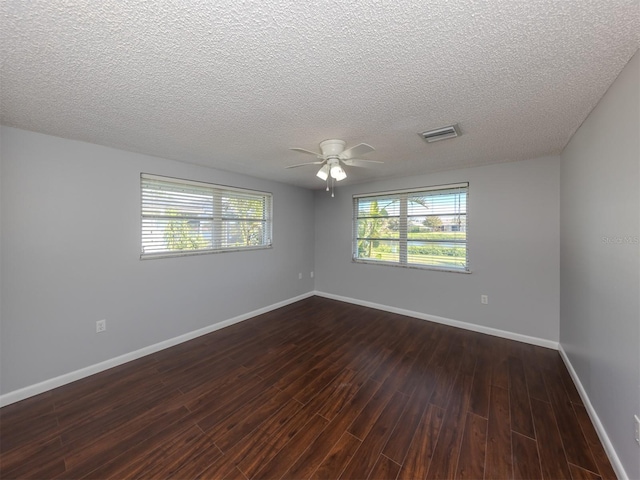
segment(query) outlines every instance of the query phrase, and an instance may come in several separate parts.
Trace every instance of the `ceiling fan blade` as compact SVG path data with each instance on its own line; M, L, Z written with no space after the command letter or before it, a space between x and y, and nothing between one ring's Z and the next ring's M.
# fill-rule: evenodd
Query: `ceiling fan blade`
M284 167L288 169L290 168L293 168L310 165L320 165L324 163L324 161L317 161L315 162L309 162L298 164L286 166Z
M385 162L372 160L354 159L348 159L343 161L344 164L348 166L362 167L366 167L365 168L374 166L374 164L382 164Z
M359 156L364 155L371 152L376 150L368 144L362 143L346 150L339 155L340 159L344 160Z
M322 155L318 154L317 152L313 152L305 149L299 148L290 148L290 150L296 151L302 153L309 154L321 159L323 158Z

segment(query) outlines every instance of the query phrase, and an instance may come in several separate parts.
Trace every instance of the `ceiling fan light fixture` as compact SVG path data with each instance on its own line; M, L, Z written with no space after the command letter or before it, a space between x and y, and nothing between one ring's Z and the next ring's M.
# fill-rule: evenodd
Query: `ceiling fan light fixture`
M330 139L320 142L320 147L321 153L317 153L303 148L292 147L291 150L313 156L317 160L298 164L286 166L285 168L293 168L311 165L320 165L320 169L316 172L316 176L327 183L327 190L329 190L329 182L333 188L336 181L341 181L348 177L342 165L350 167L367 167L373 164L379 164L383 163L382 161L361 159L360 157L374 151L373 147L365 143L361 143L345 150L346 141L337 139ZM331 182L328 181L331 176Z
M321 180L326 181L329 175L330 169L329 165L325 163L316 174Z
M346 173L342 167L338 164L336 164L331 167L330 173L332 178L333 178L337 181L341 181L347 177Z

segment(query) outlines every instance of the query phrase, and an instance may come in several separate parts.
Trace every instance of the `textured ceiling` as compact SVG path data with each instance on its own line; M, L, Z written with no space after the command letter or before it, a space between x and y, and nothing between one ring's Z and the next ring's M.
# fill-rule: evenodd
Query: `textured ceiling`
M293 0L141 1L2 0L0 4L1 122L6 125L253 175L312 188L323 188L313 166L287 170L284 166L314 159L288 150L292 146L316 150L321 139L342 138L351 146L364 141L377 149L365 158L385 161L384 165L368 169L346 167L349 183L558 154L639 46L639 0L430 0L316 0L307 3ZM459 138L428 145L415 133L457 122L464 134Z

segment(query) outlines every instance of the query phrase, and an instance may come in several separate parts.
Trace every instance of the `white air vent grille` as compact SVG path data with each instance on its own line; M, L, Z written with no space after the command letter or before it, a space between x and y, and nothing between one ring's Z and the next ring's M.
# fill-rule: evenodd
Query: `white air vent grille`
M419 134L426 142L431 143L436 141L443 140L456 137L460 135L459 128L457 124L432 130L419 133Z

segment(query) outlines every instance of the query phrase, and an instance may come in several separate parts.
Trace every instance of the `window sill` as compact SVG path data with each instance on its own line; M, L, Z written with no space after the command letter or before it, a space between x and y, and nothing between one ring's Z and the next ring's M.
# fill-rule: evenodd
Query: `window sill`
M140 254L140 260L151 260L163 258L179 257L214 254L223 253L249 251L264 250L273 249L272 244L267 246L244 247L236 248L230 248L210 250L186 251L182 251L174 253L162 252L164 253L144 254Z
M410 269L425 270L445 272L453 273L466 274L470 274L472 273L470 269L458 268L452 268L422 265L408 265L395 263L391 262L377 261L370 261L359 259L352 259L352 263L358 264L386 266L403 268Z

